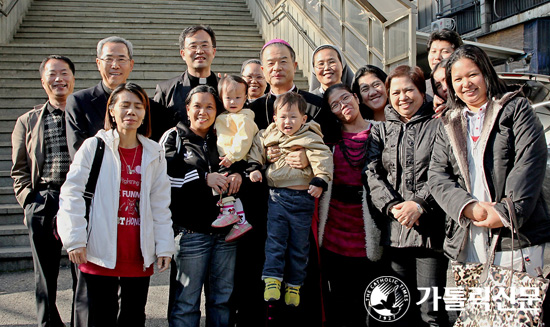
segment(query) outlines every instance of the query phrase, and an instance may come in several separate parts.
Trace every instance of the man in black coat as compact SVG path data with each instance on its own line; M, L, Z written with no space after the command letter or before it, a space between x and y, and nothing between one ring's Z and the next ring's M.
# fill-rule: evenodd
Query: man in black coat
M66 111L66 119L67 141L69 148L69 152L72 160L76 152L82 143L86 138L94 136L104 125L107 103L110 93L119 85L125 83L134 66L132 43L122 38L116 36L112 36L98 41L96 64L103 80L96 86L73 93L67 100Z
M187 70L179 76L170 79L157 84L154 99L155 101L171 110L177 112L179 119L173 122L172 127L176 125L178 121L187 121L187 116L185 102L187 95L191 89L199 85L207 85L212 86L216 91L218 80L216 74L211 71L211 65L216 53L216 40L214 31L208 26L199 25L188 27L182 31L179 38L180 50L180 54L187 66Z

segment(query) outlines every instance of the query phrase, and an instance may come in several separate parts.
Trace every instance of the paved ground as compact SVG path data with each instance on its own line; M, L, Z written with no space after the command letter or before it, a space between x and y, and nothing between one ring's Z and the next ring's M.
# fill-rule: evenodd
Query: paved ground
M27 271L4 273L0 273L0 327L32 327L36 326L36 308L34 294L34 274L32 270ZM166 313L168 294L169 271L161 273L155 273L152 278L146 310L147 320L146 327L163 327L167 326ZM70 269L67 267L61 267L58 285L58 306L63 321L67 323L70 321L70 311L72 291L71 286L72 283ZM454 282L448 270L447 286L454 286ZM550 251L545 251L545 263L550 262ZM453 322L456 317L454 313L450 313L450 321ZM205 317L201 317L201 327L205 326ZM545 268L545 274L550 271L548 264ZM204 300L201 310L204 314Z
M23 271L25 272L4 273L0 273L0 326L21 327L32 327L36 326L36 308L34 294L34 275L33 271ZM167 271L160 274L156 273L152 278L146 310L147 320L146 326L150 327L167 326L166 313L168 294L168 288L169 272ZM58 288L58 306L62 319L68 325L70 318L70 311L72 292L71 287L72 283L70 269L66 267L60 269ZM205 325L203 320L201 326Z

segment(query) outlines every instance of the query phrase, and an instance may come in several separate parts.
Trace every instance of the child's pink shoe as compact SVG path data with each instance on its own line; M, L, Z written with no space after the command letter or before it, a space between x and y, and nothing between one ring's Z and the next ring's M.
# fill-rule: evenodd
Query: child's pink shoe
M252 229L252 225L247 222L240 224L234 224L230 232L229 232L225 238L226 243L227 242L231 242L236 240L242 236L247 232Z
M228 226L240 221L240 217L236 214L232 213L227 213L225 214L219 214L217 218L211 225L213 227L220 228Z

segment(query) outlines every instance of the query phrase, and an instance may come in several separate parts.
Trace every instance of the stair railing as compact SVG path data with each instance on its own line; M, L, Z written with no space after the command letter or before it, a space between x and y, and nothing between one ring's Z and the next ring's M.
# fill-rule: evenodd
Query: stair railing
M13 37L29 7L32 1L33 0L0 0L0 44L4 44L9 42Z
M6 9L4 9L4 1L2 0L0 0L0 13L3 15L7 17L18 2L20 0L13 0L8 3L6 7Z
M355 70L366 64L376 65L387 71L400 64L416 65L416 7L408 1L393 0L246 0L254 18L260 29L265 40L276 38L282 38L289 42L295 50L299 67L309 78L312 72L311 58L313 50L321 44L333 44L340 47L350 67Z

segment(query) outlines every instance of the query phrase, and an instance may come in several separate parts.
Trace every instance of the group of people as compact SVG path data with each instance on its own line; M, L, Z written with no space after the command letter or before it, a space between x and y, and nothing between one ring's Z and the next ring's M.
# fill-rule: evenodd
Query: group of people
M188 68L182 75L158 84L151 100L139 85L127 82L134 65L132 44L123 38L111 36L98 42L96 64L103 80L97 86L73 93L76 69L68 57L49 55L40 66L41 81L49 101L19 117L13 131L13 175L16 198L25 211L34 259L39 326L64 326L56 306L56 286L62 246L68 251L73 277L73 309L70 326L144 326L148 287L155 263L159 272L170 269L168 324L174 327L200 325L201 292L205 292L206 326L375 326L387 324L374 319L365 306L365 291L370 282L383 275L397 276L411 289L412 304L404 318L389 324L403 326L448 326L449 318L442 302L449 259L465 262L485 262L493 233L502 228L495 264L520 266L525 257L527 273L536 276L543 265L544 244L550 240L550 218L541 192L547 153L542 125L519 89L510 89L499 79L487 55L475 45L464 45L456 32L445 30L432 33L428 43L428 58L432 74L427 80L420 68L400 65L387 74L377 66L366 65L353 74L338 47L324 44L314 50L311 62L314 74L309 92L298 89L294 83L297 56L289 43L279 38L265 43L258 58L244 61L240 75L219 76L210 69L216 53L216 35L209 26L188 26L180 35L180 53ZM503 198L512 198L520 237L511 254L510 215ZM420 288L438 289L420 305ZM89 192L90 182L98 184Z

